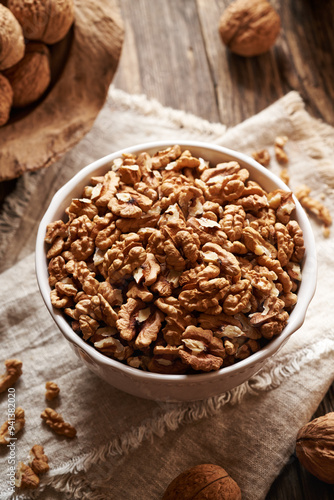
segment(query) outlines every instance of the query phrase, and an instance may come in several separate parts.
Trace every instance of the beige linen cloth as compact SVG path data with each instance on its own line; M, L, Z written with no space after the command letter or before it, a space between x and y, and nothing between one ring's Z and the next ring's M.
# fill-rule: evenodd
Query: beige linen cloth
M115 500L159 500L171 480L186 468L202 463L212 463L222 465L240 486L244 500L263 500L272 483L293 452L298 429L309 420L334 378L334 316L333 309L334 258L333 237L324 239L320 225L312 221L318 253L318 287L303 326L262 370L246 383L229 392L205 401L186 404L167 404L144 400L116 390L93 374L78 360L53 323L39 294L34 273L34 259L32 243L22 250L20 263L0 274L0 312L1 363L10 356L23 360L23 374L16 385L16 405L25 408L26 424L16 442L16 459L26 461L29 450L35 444L42 444L50 461L50 471L42 477L39 489L31 493L18 492L16 498ZM108 99L91 132L59 162L43 172L23 176L8 203L1 221L0 252L23 213L29 218L29 201L40 191L42 181L61 169L64 181L92 160L121 148L145 141L164 139L176 141L183 139L201 140L223 145L249 154L256 148L267 147L272 155L271 169L278 174L280 167L274 161L273 145L276 135L287 135L289 140L285 148L288 155L292 189L304 182L312 188L312 195L319 198L324 195L324 201L334 216L334 134L332 128L309 117L297 92L290 93L259 114L228 131L222 124L212 124L184 112L167 109L143 96L131 96L111 86ZM45 408L44 387L47 380L56 381L62 390L59 400L50 404L77 428L77 437L72 441L54 434L41 422L40 413ZM7 493L8 451L0 448L0 498L11 498ZM0 414L4 422L7 410L7 393L0 394Z

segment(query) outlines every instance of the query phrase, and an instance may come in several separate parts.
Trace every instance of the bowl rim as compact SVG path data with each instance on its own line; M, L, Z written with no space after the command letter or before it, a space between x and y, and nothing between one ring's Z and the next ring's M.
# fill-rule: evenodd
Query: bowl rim
M47 224L55 220L55 214L70 193L74 197L72 191L77 189L79 194L86 180L97 170L106 166L106 171L111 161L125 154L165 149L170 146L177 144L182 148L198 148L229 156L237 161L243 162L262 174L281 189L288 191L292 191L280 178L246 154L210 142L179 140L166 140L142 143L125 148L109 154L87 165L78 172L55 193L45 213L40 222L36 239L35 258L35 269L38 286L46 307L65 338L88 354L95 363L109 366L126 375L144 381L150 381L187 383L187 381L198 382L229 378L246 368L251 368L258 363L262 364L282 347L291 335L303 325L307 309L315 293L317 276L317 262L314 235L306 213L294 195L296 218L303 232L306 251L302 264L303 276L298 293L299 299L290 315L286 326L281 333L258 351L230 366L223 367L216 371L196 374L163 374L145 371L126 365L119 361L108 357L96 350L75 333L60 310L54 309L51 303L47 269L48 263L46 257L44 238Z

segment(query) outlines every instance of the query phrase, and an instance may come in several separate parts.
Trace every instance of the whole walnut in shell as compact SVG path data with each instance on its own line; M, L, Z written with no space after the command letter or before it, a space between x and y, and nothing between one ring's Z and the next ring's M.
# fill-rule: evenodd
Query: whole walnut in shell
M49 85L51 77L50 66L50 55L49 50L45 44L36 42L27 43L25 54L22 60L14 66L5 71L5 75L8 79L13 89L13 107L24 107L34 102L41 97Z
M4 125L8 121L13 100L13 91L11 86L8 80L4 75L0 74L0 126Z
M220 18L219 30L223 43L233 52L239 55L247 57L259 55L268 51L275 42L280 30L280 18L278 14L267 0L236 0L229 5Z
M25 48L22 28L10 10L1 4L0 5L0 70L3 70L12 66L18 62L23 57Z
M74 5L73 0L45 0L41 1L21 0L8 0L8 7L17 19L22 27L25 38L29 40L37 40L49 44L53 44L63 39L69 30L74 20Z
M297 434L296 445L296 454L301 464L312 474L322 481L330 484L334 484L334 411L323 416L316 418L301 428Z
M241 500L241 490L237 484L228 474L223 468L217 465L209 464L200 464L185 471L178 476L170 483L165 492L162 500L191 500L195 498L198 500Z

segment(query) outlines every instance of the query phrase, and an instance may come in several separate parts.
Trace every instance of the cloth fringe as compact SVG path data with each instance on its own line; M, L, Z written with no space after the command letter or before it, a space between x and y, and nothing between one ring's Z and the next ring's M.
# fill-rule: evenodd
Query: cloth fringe
M120 107L127 110L131 110L143 115L156 117L171 123L181 128L185 128L205 134L209 135L223 135L226 131L227 127L220 123L213 123L187 112L164 106L154 99L148 99L147 96L138 94L131 95L111 85L109 91L107 104L113 104L117 107Z
M296 91L292 91L281 99L290 117L295 132L299 133L301 138L300 145L311 158L316 159L317 171L322 179L329 187L328 194L333 194L332 190L334 187L334 167L332 162L327 158L331 158L334 147L334 142L333 127L317 119L312 117L306 112L304 103L301 97Z
M247 396L256 396L260 394L277 388L288 378L296 374L310 363L318 362L325 356L334 355L334 331L330 330L326 339L318 341L296 352L293 358L289 355L278 355L268 361L263 369L249 380L236 388L221 395L186 405L182 403L161 403L162 411L143 422L139 427L134 428L99 448L49 470L48 477L42 478L38 491L32 493L28 496L6 497L21 500L29 498L34 499L48 486L67 495L72 499L105 500L106 496L101 493L101 484L106 483L112 478L113 471L109 466L122 456L137 449L144 440L153 441L155 437L163 437L167 432L175 430L182 425L193 423L216 414L227 404L234 405L238 404ZM86 474L92 466L95 473L90 475L88 480ZM108 467L103 466L107 463Z

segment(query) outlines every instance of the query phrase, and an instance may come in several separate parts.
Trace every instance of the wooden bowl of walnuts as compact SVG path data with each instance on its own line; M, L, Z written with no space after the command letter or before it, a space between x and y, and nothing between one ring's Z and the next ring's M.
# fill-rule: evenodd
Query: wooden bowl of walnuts
M88 132L104 102L119 60L123 39L123 27L114 1L102 0L97 7L94 0L52 0L31 2L27 0L9 0L0 2L0 182L20 176L24 172L46 167L58 159ZM100 19L107 20L101 27Z

